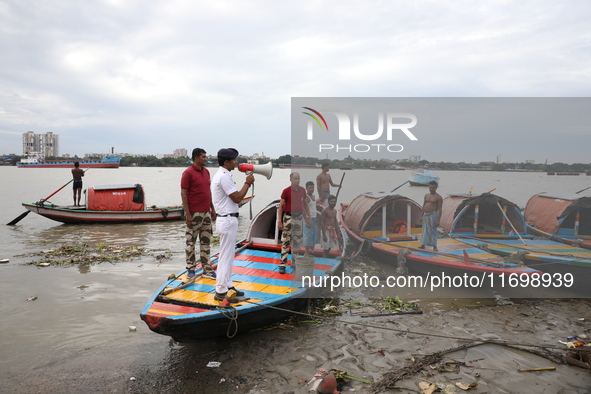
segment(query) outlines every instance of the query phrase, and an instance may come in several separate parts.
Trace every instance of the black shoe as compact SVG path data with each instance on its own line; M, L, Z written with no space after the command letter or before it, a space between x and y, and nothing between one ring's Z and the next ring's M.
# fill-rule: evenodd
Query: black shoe
M245 295L245 293L244 292L239 290L234 287L230 287L229 290L233 290L235 292L235 296L237 297L241 297Z
M281 274L285 274L286 272L286 267L282 265L280 265L279 268L279 273Z
M216 292L214 296L214 300L216 301L223 302L226 297L227 293L221 293L221 294Z

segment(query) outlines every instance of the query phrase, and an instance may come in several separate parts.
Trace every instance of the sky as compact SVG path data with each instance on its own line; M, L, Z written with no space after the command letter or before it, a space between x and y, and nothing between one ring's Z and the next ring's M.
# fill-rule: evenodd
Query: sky
M71 1L24 1L0 0L0 154L22 154L22 134L28 131L60 134L60 153L81 156L89 152L108 153L113 146L116 153L153 154L171 153L175 149L200 147L213 154L223 147L236 147L243 155L262 154L275 158L291 152L291 97L589 97L591 89L591 3L587 1L377 1L314 1L292 2L264 1L141 1L137 0ZM469 141L442 138L437 144L424 144L417 150L423 159L433 161L490 161L503 154L503 161L590 162L591 132L574 135L564 130L564 148L533 130L519 130L520 138L511 151L474 151L470 146L487 144L489 135L475 131ZM527 140L542 140L529 156Z

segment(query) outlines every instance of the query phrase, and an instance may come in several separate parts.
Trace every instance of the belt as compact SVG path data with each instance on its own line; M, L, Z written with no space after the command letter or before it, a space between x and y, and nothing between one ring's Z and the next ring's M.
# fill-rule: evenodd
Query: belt
M234 217L238 218L239 217L239 213L229 213L231 214L221 215L218 214L217 217Z

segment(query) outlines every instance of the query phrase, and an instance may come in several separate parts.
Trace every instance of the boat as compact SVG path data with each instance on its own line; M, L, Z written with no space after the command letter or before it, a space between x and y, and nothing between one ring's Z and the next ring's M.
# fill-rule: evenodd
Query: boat
M280 321L292 315L292 311L298 311L307 307L309 299L314 294L313 290L320 288L323 280L336 273L341 268L341 260L329 257L298 258L297 269L289 263L286 274L279 274L281 244L276 215L279 201L277 200L269 204L254 217L245 239L239 242L236 246L232 277L237 289L245 292L244 297L235 297L228 306L214 300L215 288L215 280L201 275L202 271L198 269L193 281L186 277L186 269L165 282L150 298L140 313L140 317L153 332L172 337L176 342L187 342L221 336L232 337L238 333L260 328ZM213 265L218 256L216 253L211 260Z
M503 257L519 256L527 266L550 274L558 274L562 280L567 274L571 279L576 278L575 288L586 290L587 285L582 278L587 278L591 272L591 251L546 239L535 239L533 235L527 233L525 219L517 205L501 197L488 193L484 193L480 196L458 195L447 197L443 200L441 226L450 236L459 241L486 250Z
M42 155L36 153L32 153L17 163L17 168L73 168L76 161L79 162L81 168L119 168L120 164L121 156L115 155L109 155L100 160L44 160Z
M582 247L587 249L591 249L591 197L584 197L575 193L552 193L544 192L535 195L529 199L524 212L528 232L535 235L545 237L560 242Z
M400 166L394 165L389 165L391 166L381 167L377 167L373 166L369 168L372 170L405 170L405 168Z
M182 206L146 206L143 187L139 184L120 184L118 185L105 185L90 187L85 191L85 204L81 206L66 206L53 204L45 199L34 203L25 203L21 204L29 211L38 214L52 220L69 224L120 223L159 222L185 219Z
M439 177L435 175L435 173L427 168L423 168L411 173L410 180L409 182L411 186L429 186L429 182L434 181L439 184Z
M511 262L505 262L501 257L453 239L439 239L438 244L439 252L418 248L422 245L418 239L421 232L421 206L410 198L390 192L372 192L359 195L349 204L341 204L340 215L341 223L349 238L361 253L374 255L380 261L398 261L398 257L403 251L410 271L424 275L438 275L444 273L450 275L462 275L466 273L493 274L507 275L512 274L522 274L531 275L539 271Z

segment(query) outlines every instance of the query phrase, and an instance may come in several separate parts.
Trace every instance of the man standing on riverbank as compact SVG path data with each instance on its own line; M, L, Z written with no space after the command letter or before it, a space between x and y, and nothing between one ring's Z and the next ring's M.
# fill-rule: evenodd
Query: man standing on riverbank
M215 300L220 302L225 299L229 290L234 290L237 297L245 296L243 292L236 289L231 278L235 252L236 239L238 227L239 207L238 203L244 198L250 186L255 182L253 174L247 175L245 182L240 190L238 190L231 174L237 163L238 150L231 148L225 148L218 151L218 162L220 166L211 183L211 191L213 203L217 214L216 232L220 238L219 258L218 259Z
M337 187L341 186L338 184L334 184L332 180L330 175L328 174L329 170L329 163L322 163L322 172L317 176L316 181L316 185L318 192L319 200L328 205L328 199L330 195L330 186Z
M442 210L442 197L436 192L438 185L434 180L429 183L429 193L425 195L422 216L422 233L420 249L425 249L425 246L432 246L434 251L438 251L437 244L437 227L439 226Z
M84 170L79 168L79 163L77 160L74 164L75 168L71 170L73 177L73 192L74 206L80 206L81 194L82 189L83 185L82 178L84 175Z
M210 186L210 174L207 168L205 168L206 156L206 150L199 148L195 148L192 153L193 164L184 171L181 178L181 195L186 221L186 261L187 275L190 279L195 276L196 260L195 245L198 236L200 241L200 259L204 276L216 277L210 262L210 244L212 236L212 221L216 221L216 212L212 202Z

